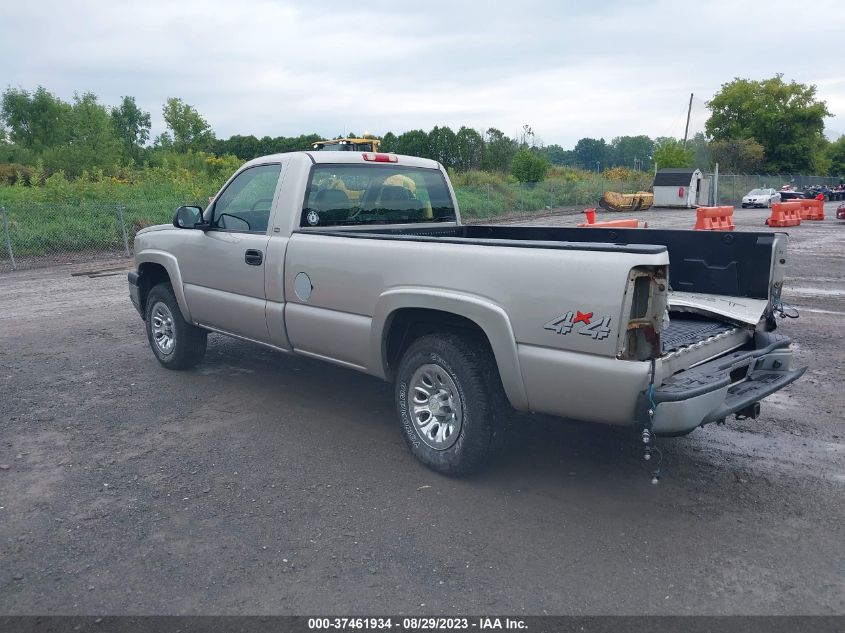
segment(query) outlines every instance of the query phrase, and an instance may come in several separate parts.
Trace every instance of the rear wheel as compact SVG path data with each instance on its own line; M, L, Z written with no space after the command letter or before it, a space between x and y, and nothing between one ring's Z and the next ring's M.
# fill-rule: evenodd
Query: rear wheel
M510 407L503 389L494 357L483 341L473 337L449 333L425 335L412 344L403 356L397 374L395 398L404 437L412 453L426 466L444 474L455 476L465 475L483 469L503 447Z
M207 346L207 331L195 326L184 319L170 284L163 283L157 285L150 291L146 301L145 322L149 344L158 361L169 369L184 369L192 367L202 360Z

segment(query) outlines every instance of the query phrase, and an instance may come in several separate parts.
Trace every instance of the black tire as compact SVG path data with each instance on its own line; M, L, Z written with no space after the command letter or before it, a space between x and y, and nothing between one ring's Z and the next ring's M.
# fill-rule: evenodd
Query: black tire
M191 368L201 361L205 354L207 346L207 331L195 326L184 319L170 284L162 283L152 288L146 300L145 313L145 325L149 344L156 358L164 367L175 370ZM169 312L170 318L169 327L164 324L164 337L160 329L157 343L155 330L162 321L162 316L166 317ZM171 343L168 350L166 344L161 341L169 331Z
M404 437L413 455L432 470L451 476L461 476L476 472L489 465L493 457L501 453L505 446L511 409L503 389L494 357L485 342L476 337L449 333L425 335L413 342L403 356L397 373L395 387L395 401ZM461 415L460 429L454 435L445 439L443 443L454 442L449 446L437 448L431 446L432 438L426 439L412 410L415 398L424 398L424 391L417 391L411 381L427 368L436 366L442 369L456 388L448 390L457 401Z
M742 208L744 209L747 208L748 205L744 204L742 204L741 207Z

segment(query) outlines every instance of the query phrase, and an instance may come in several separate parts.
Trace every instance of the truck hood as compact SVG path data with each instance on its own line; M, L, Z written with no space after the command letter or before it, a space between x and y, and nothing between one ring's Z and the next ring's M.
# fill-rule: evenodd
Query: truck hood
M705 294L671 291L668 296L669 309L685 312L696 312L723 317L731 320L752 325L757 325L763 316L769 304L768 300Z

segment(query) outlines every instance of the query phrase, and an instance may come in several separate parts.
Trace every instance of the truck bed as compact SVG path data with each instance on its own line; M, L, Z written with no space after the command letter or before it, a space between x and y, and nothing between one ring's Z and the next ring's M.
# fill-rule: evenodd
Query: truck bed
M422 226L391 228L368 228L364 230L318 230L314 232L348 237L460 243L495 246L655 253L667 248L670 261L670 286L679 291L765 299L769 298L773 251L777 234L757 232L734 232L609 228L582 228L476 225Z

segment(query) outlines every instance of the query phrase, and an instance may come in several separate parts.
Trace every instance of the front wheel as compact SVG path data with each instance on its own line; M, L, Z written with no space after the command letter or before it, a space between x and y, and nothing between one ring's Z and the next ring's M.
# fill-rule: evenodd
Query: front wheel
M184 319L170 284L160 284L151 289L146 301L145 322L149 344L158 361L168 369L186 369L194 366L201 361L206 351L207 343L207 331L195 326Z
M429 468L447 475L460 476L480 470L503 448L507 421L510 407L503 389L494 357L484 342L473 337L449 333L425 335L412 343L402 358L397 374L395 398L404 437L412 453Z
M745 209L745 207L746 209L748 205L746 204L741 204L741 208Z

